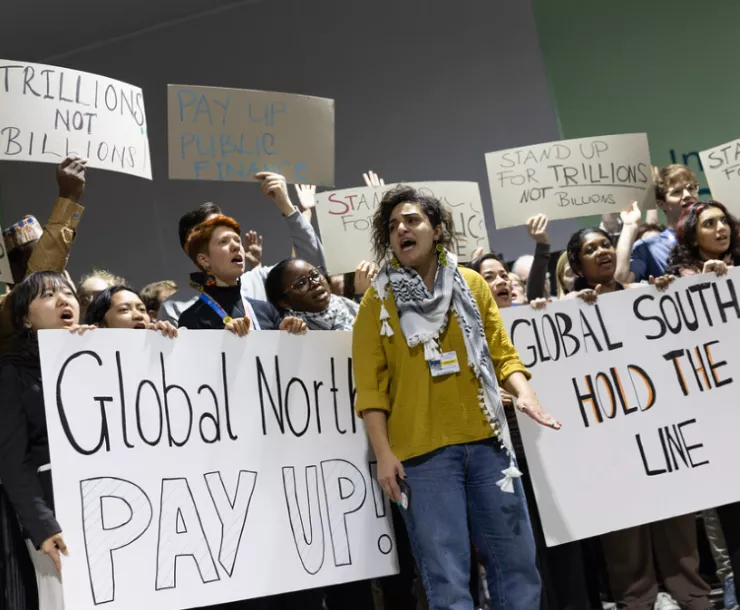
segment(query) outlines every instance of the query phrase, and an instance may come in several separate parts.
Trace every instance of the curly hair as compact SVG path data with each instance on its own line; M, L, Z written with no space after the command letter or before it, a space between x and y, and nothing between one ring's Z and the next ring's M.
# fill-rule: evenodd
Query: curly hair
M599 228L583 228L572 235L568 242L566 249L568 263L573 273L577 276L574 282L573 290L577 291L588 287L588 281L582 274L582 267L580 259L582 247L586 236L593 233L601 235L607 239L613 245L613 240L609 233Z
M376 260L381 265L386 258L390 247L390 234L389 225L392 212L399 205L403 203L417 203L434 228L441 226L442 234L438 242L445 247L456 246L457 242L451 213L438 198L424 194L407 185L400 184L385 193L373 216L371 241Z
M700 254L696 238L700 215L708 209L713 208L721 210L725 216L730 229L730 244L725 255L730 258L733 266L740 265L740 245L738 237L738 221L728 211L724 205L716 201L697 202L683 211L679 220L676 231L677 244L670 253L666 271L672 274L679 274L682 269L694 269L701 270L704 262Z

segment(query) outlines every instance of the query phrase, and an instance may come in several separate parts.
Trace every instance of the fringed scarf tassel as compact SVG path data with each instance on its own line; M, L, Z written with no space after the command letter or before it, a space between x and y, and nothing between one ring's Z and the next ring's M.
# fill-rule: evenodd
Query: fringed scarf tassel
M388 320L390 317L385 305L381 300L381 310L380 315L381 327L380 336L393 336L394 332L389 323Z

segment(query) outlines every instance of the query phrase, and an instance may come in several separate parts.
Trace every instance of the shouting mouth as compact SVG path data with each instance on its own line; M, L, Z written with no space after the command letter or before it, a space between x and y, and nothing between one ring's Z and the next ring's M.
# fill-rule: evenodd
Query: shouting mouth
M416 245L416 241L412 239L408 238L402 240L400 245L401 247L401 251L403 252L407 252L411 250Z
M68 308L64 308L60 314L60 318L65 326L71 326L75 324L74 313L72 308L66 307Z

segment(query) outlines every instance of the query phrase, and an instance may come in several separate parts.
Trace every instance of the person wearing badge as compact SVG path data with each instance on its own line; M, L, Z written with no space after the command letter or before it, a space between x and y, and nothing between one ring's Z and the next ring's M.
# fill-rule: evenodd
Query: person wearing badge
M240 279L244 271L245 253L241 238L241 228L235 219L222 215L218 215L196 226L191 232L185 245L185 249L191 259L198 267L199 271L191 274L190 284L200 292L200 298L180 315L179 326L191 329L227 329L241 338L252 330L284 330L296 334L305 332L306 326L304 321L294 317L281 318L276 309L268 303L244 297L241 292Z
M451 214L437 199L402 184L385 194L373 217L372 240L377 260L385 263L362 301L353 330L353 362L356 391L356 411L363 419L377 459L377 477L385 493L400 506L431 610L473 610L469 585L471 556L470 539L482 551L493 605L502 610L539 610L541 584L535 561L535 549L526 503L501 401L499 385L516 398L518 408L539 423L555 430L561 426L544 411L528 382L529 375L509 339L487 283L477 272L459 267L451 248L455 236Z

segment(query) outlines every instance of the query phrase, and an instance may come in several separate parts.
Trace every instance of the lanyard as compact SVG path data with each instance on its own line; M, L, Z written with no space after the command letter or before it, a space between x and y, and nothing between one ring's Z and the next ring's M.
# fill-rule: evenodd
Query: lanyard
M225 325L232 321L232 317L228 315L224 309L209 295L204 292L200 292L200 299L208 305L222 320ZM242 301L245 313L250 319L254 330L260 330L259 324L256 318L255 313L250 303L242 296Z

